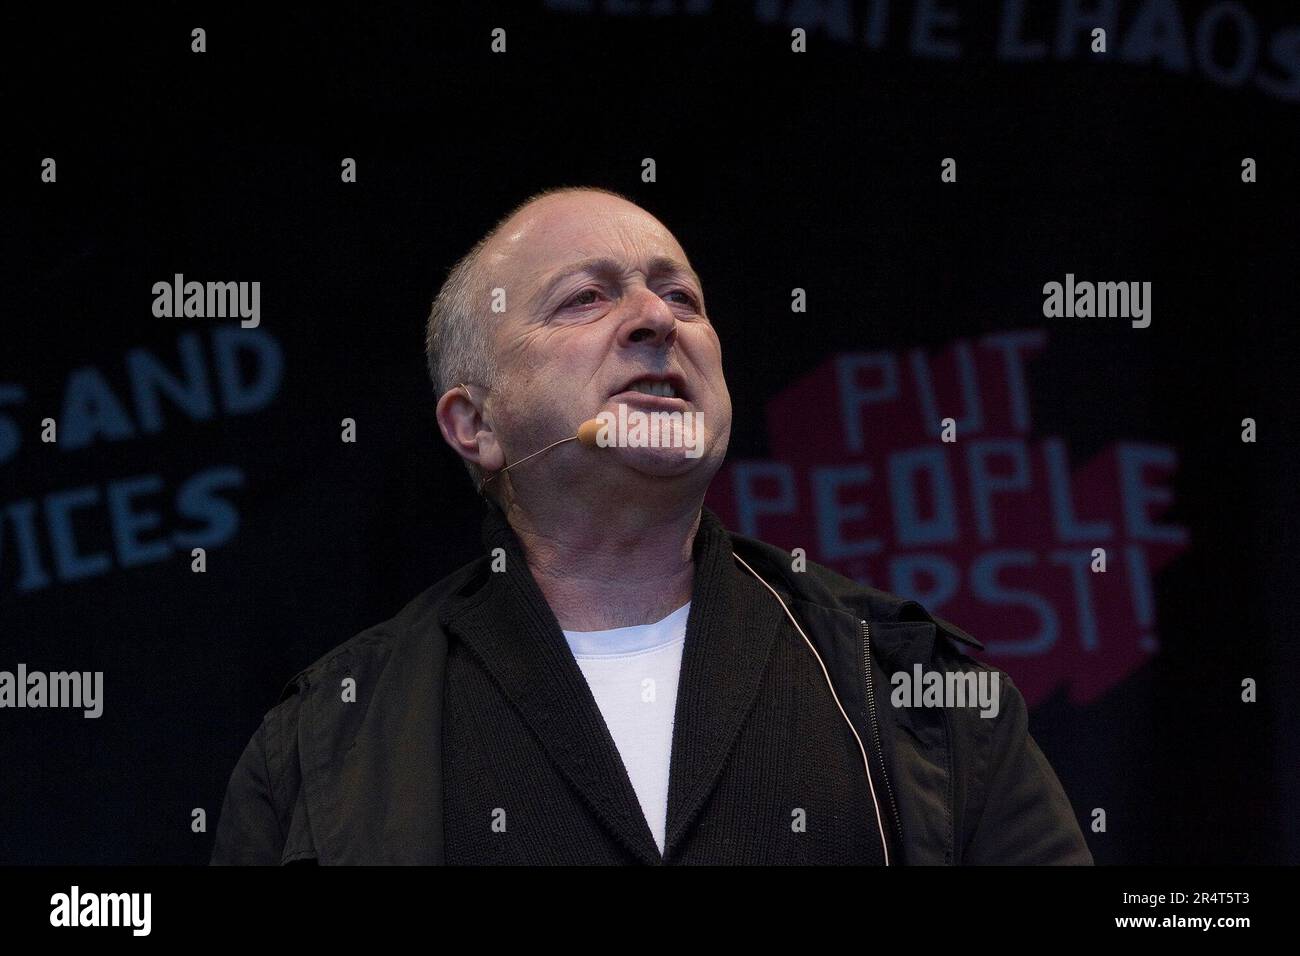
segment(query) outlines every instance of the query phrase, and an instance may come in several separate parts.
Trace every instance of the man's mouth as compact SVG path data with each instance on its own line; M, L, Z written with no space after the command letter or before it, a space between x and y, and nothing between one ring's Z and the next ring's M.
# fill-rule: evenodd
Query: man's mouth
M634 392L664 398L675 398L685 400L689 398L683 383L680 377L671 375L663 376L644 376L631 381L615 393Z
M664 381L641 380L631 384L626 390L664 397L679 397L676 390L670 382Z

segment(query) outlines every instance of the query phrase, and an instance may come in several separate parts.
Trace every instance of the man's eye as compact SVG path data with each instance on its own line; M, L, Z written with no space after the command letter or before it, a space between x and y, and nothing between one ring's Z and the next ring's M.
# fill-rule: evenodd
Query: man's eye
M693 295L689 291L679 289L677 290L673 290L667 294L670 295L680 295L685 297L686 303L692 307L698 307L698 303Z
M583 305L594 304L595 298L585 301L579 301L583 296L590 295L595 297L599 294L596 289L589 288L581 291L570 298L565 305Z

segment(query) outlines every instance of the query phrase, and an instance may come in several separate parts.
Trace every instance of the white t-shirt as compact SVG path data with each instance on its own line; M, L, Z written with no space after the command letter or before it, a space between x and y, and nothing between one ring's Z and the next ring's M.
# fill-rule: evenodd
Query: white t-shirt
M665 842L668 784L677 688L690 602L661 620L650 624L595 631L567 631L563 632L589 685L623 761L645 817L662 854Z

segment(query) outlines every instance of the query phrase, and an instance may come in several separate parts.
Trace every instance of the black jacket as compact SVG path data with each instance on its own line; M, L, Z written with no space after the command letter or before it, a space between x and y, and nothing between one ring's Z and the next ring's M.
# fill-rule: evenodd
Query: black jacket
M500 627L493 612L506 576L490 572L492 546L517 542L498 509L489 503L483 530L487 553L426 590L392 619L358 634L294 676L247 745L230 778L210 862L214 864L440 864L444 862L442 729L449 619L468 620L481 629ZM996 718L981 718L977 708L893 707L887 675L919 665L928 670L993 671L962 653L961 646L983 648L972 636L913 602L856 583L814 562L794 572L790 553L730 531L705 507L697 540L711 541L715 555L733 552L783 598L824 663L839 700L869 756L893 864L1089 864L1093 862L1069 801L1028 729L1024 698L1001 671L1001 701ZM692 610L718 600L752 618L740 626L803 643L775 596L735 559L715 562L713 575L696 574ZM340 705L345 678L355 678L356 702ZM548 625L562 639L552 613ZM529 574L523 588L536 589Z

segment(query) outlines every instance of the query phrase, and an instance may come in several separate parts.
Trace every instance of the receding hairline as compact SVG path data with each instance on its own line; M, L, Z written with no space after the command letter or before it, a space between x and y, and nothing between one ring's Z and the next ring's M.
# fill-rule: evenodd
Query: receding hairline
M631 198L616 191L596 186L562 186L550 188L535 193L511 209L476 243L467 262L469 282L473 288L482 291L484 287L484 271L492 242L504 233L507 227L524 213L542 201L555 197L585 193L609 196L619 200L653 219L671 236L671 231L655 216ZM694 273L688 261L683 260L683 266Z

